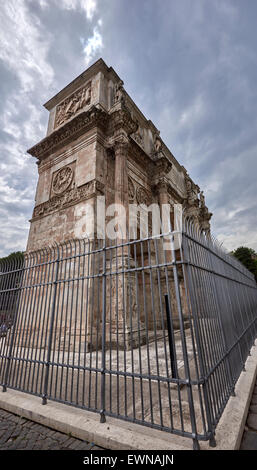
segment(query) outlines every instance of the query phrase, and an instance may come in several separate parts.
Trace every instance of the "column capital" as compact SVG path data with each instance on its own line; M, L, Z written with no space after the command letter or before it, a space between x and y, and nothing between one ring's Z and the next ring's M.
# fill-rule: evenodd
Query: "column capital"
M153 179L152 186L156 188L158 191L161 190L168 191L169 183L169 179L168 181L167 176L170 171L172 167L172 163L168 158L164 157L162 157L155 161L152 169L153 173Z
M115 153L122 150L123 151L128 149L129 143L129 139L126 135L122 134L116 138L115 139L113 143L113 148Z
M155 191L160 194L167 193L168 193L169 182L167 181L165 177L160 177L162 178L157 178L159 179L155 181L154 186Z

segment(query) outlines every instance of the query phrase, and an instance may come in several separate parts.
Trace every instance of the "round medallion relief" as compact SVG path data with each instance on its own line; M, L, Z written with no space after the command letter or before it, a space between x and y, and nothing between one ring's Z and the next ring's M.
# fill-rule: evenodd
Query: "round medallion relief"
M71 167L67 166L65 167L60 169L54 176L52 186L54 193L59 194L63 193L70 185L73 179L73 171Z

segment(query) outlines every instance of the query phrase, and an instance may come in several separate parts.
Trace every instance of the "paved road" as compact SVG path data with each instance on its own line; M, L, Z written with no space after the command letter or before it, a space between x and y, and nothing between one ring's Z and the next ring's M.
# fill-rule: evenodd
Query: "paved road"
M68 435L61 433L26 419L0 409L0 450L104 450L93 443L89 443L72 437Z
M256 381L249 409L248 415L244 432L241 444L240 450L257 450L257 379Z

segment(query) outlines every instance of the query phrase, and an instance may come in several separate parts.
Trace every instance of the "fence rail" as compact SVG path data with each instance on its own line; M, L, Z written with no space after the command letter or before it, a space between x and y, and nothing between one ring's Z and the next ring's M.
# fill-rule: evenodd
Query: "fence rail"
M194 448L199 448L199 440L209 440L211 445L215 445L215 429L229 398L234 392L235 386L257 335L257 286L251 273L235 259L224 252L216 242L202 233L189 221L185 219L181 233L181 246L176 250L172 240L175 233L124 242L114 245L102 240L75 240L31 253L0 265L0 382L4 392L10 388L40 396L44 405L50 399L99 413L101 422L110 416L144 425L193 439ZM170 249L166 249L167 237L170 241Z

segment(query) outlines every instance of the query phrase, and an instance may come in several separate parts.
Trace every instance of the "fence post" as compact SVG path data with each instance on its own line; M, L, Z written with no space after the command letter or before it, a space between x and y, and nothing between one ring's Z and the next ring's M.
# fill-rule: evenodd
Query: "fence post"
M58 281L59 269L59 262L60 258L59 253L59 247L56 243L57 249L57 257L55 261L56 265L56 270L54 284L54 288L52 306L51 314L50 319L50 327L49 336L48 347L46 365L46 370L44 384L44 391L42 397L42 403L43 405L47 404L47 393L48 387L49 371L50 361L51 349L53 333L54 318L55 312L56 297Z
M101 401L100 420L101 424L106 422L105 411L105 380L106 376L105 375L106 363L105 359L106 343L106 240L104 237L103 248L102 246L103 256L103 261L102 284L102 351L101 374Z

